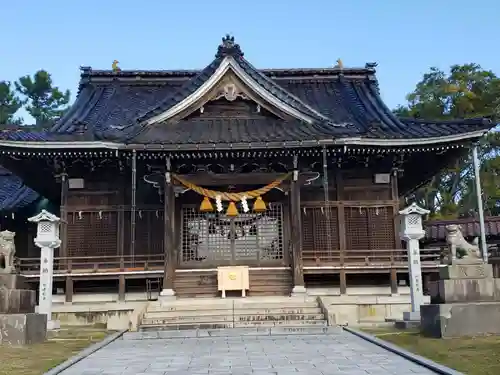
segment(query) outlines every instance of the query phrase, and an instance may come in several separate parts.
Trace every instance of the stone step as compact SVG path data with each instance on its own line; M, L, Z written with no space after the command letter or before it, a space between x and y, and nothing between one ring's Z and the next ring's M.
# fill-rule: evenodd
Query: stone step
M193 316L182 316L160 317L156 317L152 318L148 316L142 319L142 324L150 324L159 325L163 324L192 323L230 322L251 322L274 321L291 321L324 320L324 314L277 314L275 315L215 315Z
M282 326L303 328L308 327L326 327L327 325L326 321L322 320L304 320L300 321L294 320L283 320L281 321L244 322L219 322L197 323L167 324L141 324L139 328L140 331L178 330L199 329L210 329L233 328L241 328L260 327L264 328L269 327L278 327Z
M242 321L234 323L234 327L262 327L283 326L292 326L296 327L301 326L327 326L327 322L324 320L281 320L277 321Z
M157 302L151 303L148 307L148 311L182 311L205 310L212 310L225 309L236 310L240 309L244 310L251 309L272 309L289 308L293 309L308 308L318 308L318 303L314 301L301 302L299 301L287 301L272 303L262 303L254 302L240 303L242 302L234 303L230 302L199 304L198 301L194 302L194 301L189 304L185 303L178 303L178 301L173 301L171 302L165 302L162 304Z
M163 318L180 316L198 316L231 315L264 315L287 314L322 314L322 311L320 307L284 308L268 309L260 307L262 308L236 309L212 309L192 310L178 311L180 310L168 311L152 310L148 309L144 316L146 318Z
M311 326L306 326L284 326L262 327L231 328L227 329L222 328L192 329L188 329L178 330L169 328L167 329L147 329L137 332L127 332L122 336L123 340L178 339L201 337L232 337L255 336L295 335L309 335L332 334L338 334L342 333L342 328L338 326L330 326L328 327L319 325Z

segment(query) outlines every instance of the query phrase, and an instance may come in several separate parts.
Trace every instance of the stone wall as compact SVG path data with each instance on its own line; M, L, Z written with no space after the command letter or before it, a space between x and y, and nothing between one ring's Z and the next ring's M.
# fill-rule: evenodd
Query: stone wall
M328 321L328 325L348 325L352 326L375 325L383 324L390 320L402 319L403 312L411 310L410 295L378 296L361 295L355 296L342 295L344 296L320 296L320 301ZM430 302L430 297L424 297L426 303Z

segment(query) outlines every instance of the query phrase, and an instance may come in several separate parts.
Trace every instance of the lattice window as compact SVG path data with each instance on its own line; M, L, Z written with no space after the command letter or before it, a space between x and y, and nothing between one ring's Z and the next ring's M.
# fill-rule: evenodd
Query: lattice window
M68 213L67 234L67 252L70 257L93 255L88 251L88 238L91 234L90 217L90 213Z
M164 224L163 211L157 210L138 210L136 213L136 245L134 251L135 256L136 255L163 254L164 250L163 246L164 230ZM125 252L130 251L125 248Z
M378 250L393 249L395 245L394 219L392 207L346 207L345 213L346 223L346 238L348 250Z
M387 249L394 249L395 246L394 219L392 207L370 207L368 210L369 236L370 236L370 249L382 250Z
M346 242L347 250L366 250L370 248L370 243L368 229L368 220L367 209L363 207L345 207L345 216L346 238Z
M243 265L247 261L271 261L283 259L284 253L282 224L283 220L282 205L277 203L270 203L265 213L241 212L235 217L228 217L224 214L214 213L202 213L195 207L182 207L182 249L180 259L180 263L229 262L233 261Z
M339 256L339 251L338 220L336 207L302 207L301 211L302 229L302 259L317 262L338 260Z
M117 212L86 212L78 213L68 213L67 235L68 241L68 255L77 257L94 256L113 256L117 255L117 235L118 231L117 224Z

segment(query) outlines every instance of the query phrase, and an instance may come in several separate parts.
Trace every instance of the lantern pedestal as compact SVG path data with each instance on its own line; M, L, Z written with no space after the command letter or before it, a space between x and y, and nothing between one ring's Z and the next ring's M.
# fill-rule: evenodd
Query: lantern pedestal
M18 346L23 345L40 343L46 341L47 327L47 315L35 313L36 297L35 291L29 289L29 287L23 276L7 273L0 273L0 325L1 329L0 344L4 344Z
M410 282L411 311L402 313L404 322L411 322L411 325L418 325L420 322L420 309L424 302L422 276L420 255L419 240L425 236L425 232L422 225L422 216L428 214L429 210L423 209L414 203L399 212L400 216L400 236L401 240L406 242L408 259L408 266Z
M54 249L49 247L41 247L41 263L39 293L39 299L38 312L42 314L46 314L48 318L47 323L47 330L60 329L60 322L52 320L52 301L53 297L52 293L53 287L53 259Z
M487 264L482 261L463 259L440 269L440 279L431 283L429 288L431 300L431 304L422 306L421 311L421 330L425 335L440 338L449 338L465 336L476 336L492 334L500 334L500 279L493 277L492 264Z
M47 315L47 330L54 330L60 328L60 322L56 320L52 320L52 301L53 279L53 267L54 249L59 247L61 243L59 236L59 228L60 218L52 214L43 209L39 214L27 220L37 224L37 236L34 240L35 245L41 249L40 268L39 302L38 307L38 313Z

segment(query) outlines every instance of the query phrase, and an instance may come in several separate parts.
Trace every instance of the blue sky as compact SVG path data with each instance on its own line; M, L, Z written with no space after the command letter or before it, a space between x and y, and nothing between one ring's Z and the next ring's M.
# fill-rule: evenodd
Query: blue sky
M164 0L123 1L88 0L84 1L54 0L43 2L13 1L3 0L1 6L3 32L0 60L0 80L13 80L42 68L51 72L56 85L75 93L79 77L79 65L91 66L95 69L110 69L113 59L119 60L121 69L187 69L202 68L211 62L222 35L232 33L250 62L259 68L324 67L333 66L339 56L347 67L364 66L365 62L379 62L378 75L384 100L392 107L404 102L405 96L432 65L446 70L451 64L475 62L499 74L500 51L498 47L498 16L500 12L500 2L492 0L421 0L417 1L335 0L244 1L214 0L206 2L199 0L172 1ZM28 123L30 118L21 113Z

